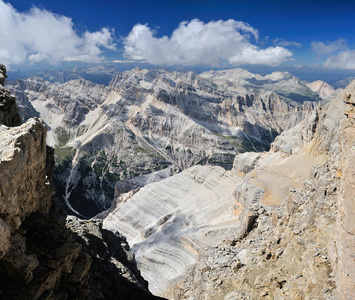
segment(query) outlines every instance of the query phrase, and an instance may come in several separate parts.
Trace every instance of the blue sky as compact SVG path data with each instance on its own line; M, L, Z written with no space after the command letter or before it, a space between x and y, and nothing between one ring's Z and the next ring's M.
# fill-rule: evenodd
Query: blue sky
M169 66L173 65L191 68L201 65L222 68L253 65L275 67L314 65L331 69L355 70L355 1L282 1L270 0L240 1L199 1L163 1L159 0L143 1L134 0L128 1L103 0L99 1L86 0L68 1L37 0L33 1L0 1L0 39L6 43L0 43L0 61L17 68L22 65L59 65L64 62L86 61L99 62L114 61L147 62L154 65Z

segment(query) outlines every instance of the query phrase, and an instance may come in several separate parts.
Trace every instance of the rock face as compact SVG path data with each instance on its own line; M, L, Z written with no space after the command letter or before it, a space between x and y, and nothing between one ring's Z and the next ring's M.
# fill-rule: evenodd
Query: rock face
M355 82L352 82L346 90L344 97L344 102L346 103L345 112L346 117L340 122L339 143L339 147L340 153L338 174L338 186L339 192L337 200L338 212L336 224L333 234L333 240L331 248L331 252L337 286L335 295L337 299L355 299L355 262L353 256L355 252L355 227L354 223L355 217L355 209L354 196L355 192L354 177L354 168L355 156L354 152L355 112Z
M232 193L239 179L234 172L228 172L221 167L203 166L195 166L167 179L143 187L138 193L120 196L115 203L116 208L104 219L104 228L110 229L119 228L125 234L135 253L140 269L149 282L153 293L161 293L169 287L177 278L181 278L191 266L195 264L198 256L198 249L218 236L218 232L227 231L234 225L231 218L233 205L233 198ZM224 224L224 220L228 220L231 224Z
M201 74L173 72L161 70L143 70L135 69L118 74L108 86L98 85L82 79L70 81L63 84L53 84L37 77L24 80L17 80L7 85L16 96L20 104L22 118L40 116L49 127L48 138L49 144L54 147L57 158L54 180L58 196L63 199L70 211L79 215L90 217L109 207L114 196L126 192L147 182L142 176L166 169L165 173L173 174L197 164L218 165L231 170L235 155L241 152L268 150L272 141L281 132L297 124L307 116L320 98L298 79L290 74L277 72L266 76L256 75L241 69Z
M3 125L10 126L18 125L22 122L21 121L17 108L15 104L15 98L11 95L9 91L5 90L4 87L5 80L7 77L6 72L6 68L4 65L0 64L0 124L5 124Z
M104 228L121 228L137 257L137 262L156 293L171 299L354 299L355 268L353 257L355 241L354 230L353 146L355 133L354 107L355 81L324 107L320 107L295 127L283 132L273 143L269 152L238 154L235 158L233 170L221 172L221 168L204 166L194 167L156 183L152 183L139 190L118 198L113 209L105 215ZM212 213L213 207L218 209L217 216Z
M6 105L2 106L1 121L7 125L0 125L0 172L1 176L0 187L0 299L158 299L149 292L147 283L141 276L132 253L124 238L117 232L110 232L103 229L100 221L81 221L72 216L66 223L56 203L52 201L53 189L51 182L54 163L53 149L46 146L46 127L40 119L32 118L20 126L16 126L19 119L16 104L9 92L2 89Z

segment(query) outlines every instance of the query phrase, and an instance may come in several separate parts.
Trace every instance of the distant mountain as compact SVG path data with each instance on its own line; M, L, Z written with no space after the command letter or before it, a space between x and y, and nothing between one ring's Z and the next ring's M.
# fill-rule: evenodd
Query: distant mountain
M276 72L263 76L251 73L243 69L237 68L238 69L205 72L200 74L201 78L210 79L221 89L225 89L232 92L243 93L253 93L266 94L272 92L276 93L281 96L286 100L299 102L320 100L318 94L309 89L306 84L288 72Z
M137 66L137 62L127 61L113 61L115 62L101 64L87 63L80 63L80 65L68 62L66 64L56 68L49 69L32 70L30 65L25 69L8 71L9 76L8 81L19 79L24 79L36 76L44 78L52 83L56 82L63 83L70 80L79 79L84 79L92 81L96 83L107 85L114 76L119 72L130 70ZM321 66L292 66L276 67L256 65L246 65L239 67L252 73L257 74L266 75L279 72L291 73L302 81L312 82L317 80L321 80L337 88L341 86L336 86L337 82L345 78L355 78L355 70L333 69L327 69ZM169 72L176 71L186 73L190 71L200 74L211 70L211 66L199 66L187 68L175 66L168 69ZM159 67L143 62L139 62L140 68L155 70ZM93 76L93 72L97 74L97 77Z
M61 84L67 82L71 80L80 79L84 79L95 83L108 85L112 78L117 75L118 70L117 66L113 64L107 64L105 65L99 65L91 67L75 67L71 69L66 69L60 70L53 69L33 71L29 71L24 73L14 72L10 72L9 78L24 79L34 77L39 77L46 81L57 84Z
M355 77L347 77L349 78L345 78L341 80L337 81L333 84L334 88L341 88L343 89L349 85L355 78Z
M326 100L336 96L336 94L340 92L340 91L341 90L337 91L330 85L323 81L319 80L309 83L306 84L310 89L318 94L322 99Z
M297 78L286 72L277 72L264 76L257 75L241 69L206 72L199 75L192 72L185 73L162 70L144 70L134 69L119 74L113 78L109 86L101 85L82 79L73 80L62 84L50 82L38 77L10 82L7 86L16 96L24 119L33 116L40 116L48 126L48 143L55 148L57 163L55 178L57 196L66 202L71 211L83 216L90 217L107 208L113 199L122 193L166 177L197 164L208 164L222 166L227 169L231 169L235 154L247 151L264 151L269 149L271 143L278 134L303 120L321 98ZM100 73L101 68L92 70L92 74Z

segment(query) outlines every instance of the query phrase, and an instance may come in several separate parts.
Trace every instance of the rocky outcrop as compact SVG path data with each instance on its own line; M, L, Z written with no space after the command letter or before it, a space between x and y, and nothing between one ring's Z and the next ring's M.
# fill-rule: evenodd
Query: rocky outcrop
M0 126L0 171L1 176L0 189L0 212L2 228L1 262L3 274L9 273L18 274L24 282L32 281L34 269L39 265L37 258L32 254L27 252L26 243L23 233L22 223L33 213L48 214L51 204L51 198L54 192L50 183L51 175L51 158L47 156L46 139L46 130L43 123L37 119L32 119L22 125L17 127L7 127L3 125Z
M81 221L72 216L65 224L65 218L56 201L52 199L54 191L51 184L54 161L53 149L46 146L46 127L40 119L33 118L18 127L17 108L13 96L5 96L6 106L2 106L1 122L7 125L0 125L0 172L1 176L0 187L0 299L158 299L149 292L147 283L141 276L132 253L124 238L117 232L111 232L103 229L100 221ZM9 95L8 91L3 90L3 95ZM15 116L10 119L2 116Z
M16 104L15 103L15 97L10 94L10 92L5 89L4 86L5 79L7 78L6 72L6 68L4 65L0 64L0 124L3 124L7 126L13 126L18 125L22 122L21 121Z
M136 263L135 259L125 238L116 231L115 232L103 229L102 220L96 220L84 221L71 216L67 218L66 225L74 233L75 241L82 247L79 253L71 272L68 277L67 284L72 285L77 285L81 288L77 289L83 294L77 299L148 299L155 300L163 299L152 295L148 292L148 283L142 277ZM85 282L84 289L81 285ZM86 278L86 282L82 279Z
M279 135L276 140L272 143L271 148L271 152L280 152L288 156L298 152L301 148L312 140L314 136L317 126L319 119L319 112L322 107L318 107L318 109L313 111L311 115L301 122L295 126Z
M343 118L340 124L339 139L339 164L337 174L339 193L338 191L337 204L338 212L335 227L333 233L333 238L330 249L334 270L334 274L337 285L335 293L336 299L355 299L355 263L354 259L355 247L355 227L354 223L355 217L355 205L354 201L355 189L355 179L354 174L355 170L355 156L354 149L355 139L355 82L352 82L346 90L343 100L346 104L345 111L346 118Z
M191 297L198 299L252 299L305 299L309 298L320 299L333 299L333 293L335 284L330 274L332 270L327 249L331 234L331 230L336 217L334 195L334 191L329 191L328 197L324 198L324 191L322 186L317 183L317 188L312 187L315 182L307 182L303 188L291 191L287 204L277 208L263 207L253 211L252 219L248 219L252 227L245 231L244 237L238 234L233 236L224 235L222 240L213 247L205 247L200 253L196 267L168 293L170 299L187 299ZM330 171L320 168L314 173ZM324 180L330 179L326 173ZM246 214L241 214L244 219Z

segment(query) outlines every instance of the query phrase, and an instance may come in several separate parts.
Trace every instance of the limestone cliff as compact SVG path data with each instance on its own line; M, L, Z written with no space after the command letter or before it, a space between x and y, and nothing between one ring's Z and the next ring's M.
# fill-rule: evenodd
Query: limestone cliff
M40 119L34 118L21 125L14 97L1 86L0 105L0 132L0 299L157 299L148 290L148 283L141 277L134 258L125 239L117 231L113 232L103 229L100 221L82 221L72 217L65 221L65 217L52 198L54 192L51 181L54 158L53 149L46 146L46 128ZM0 83L3 84L6 76L6 69L1 65Z
M346 118L343 118L340 124L339 137L339 165L337 175L339 191L337 197L337 205L338 211L336 223L333 232L332 243L330 249L334 270L335 280L337 284L335 295L337 299L355 299L355 262L354 258L355 248L355 203L354 199L355 191L355 154L354 150L355 140L355 82L352 82L347 89L343 99L346 104L345 111Z

